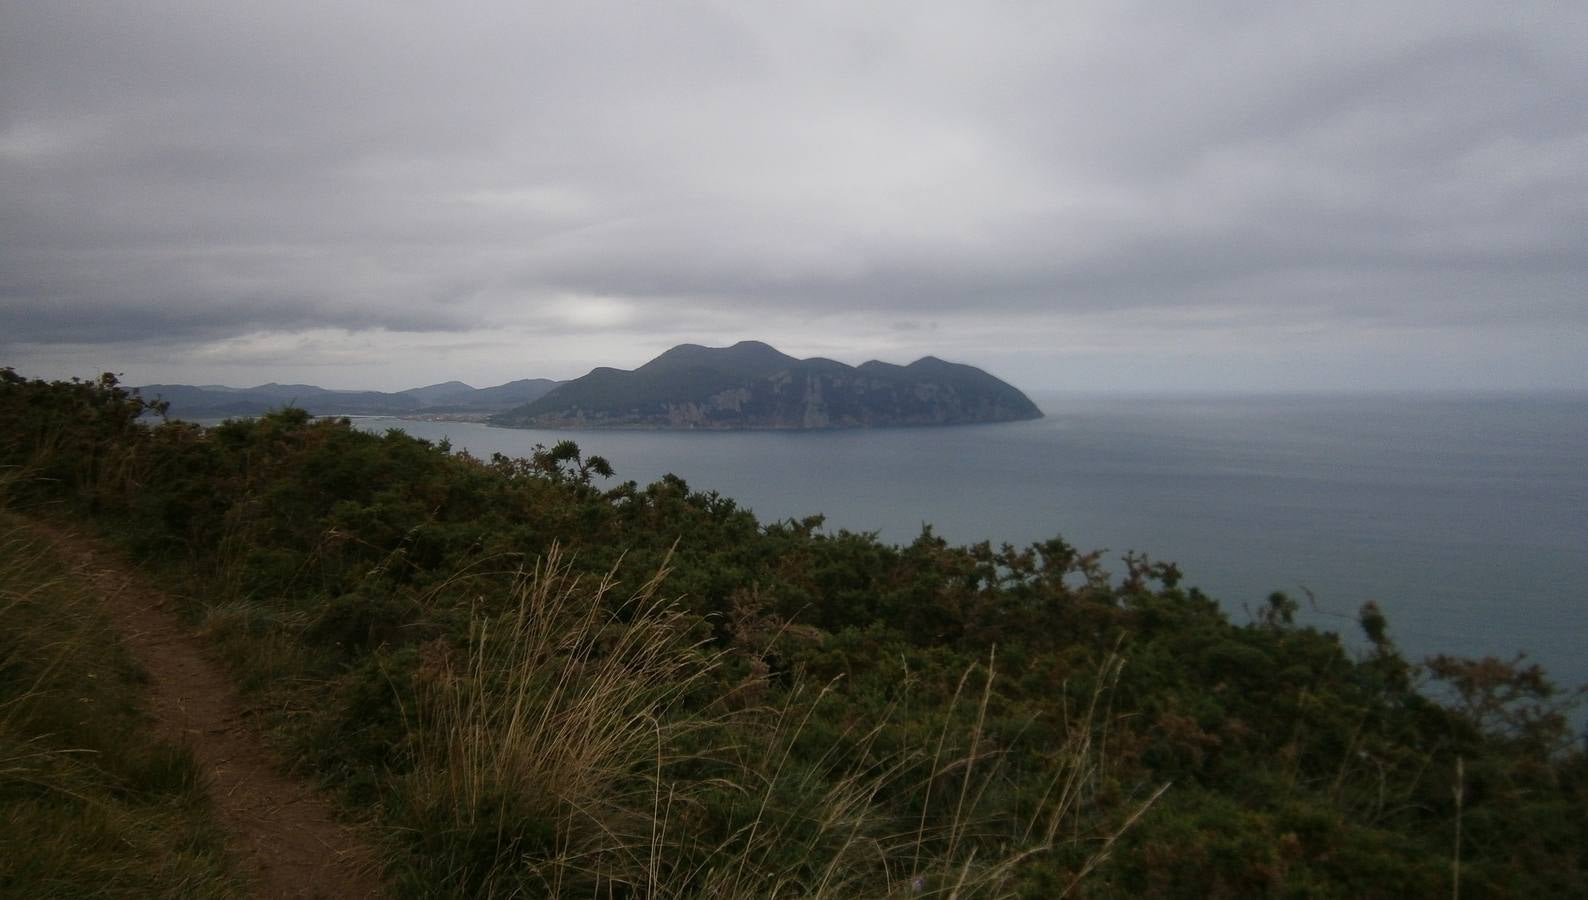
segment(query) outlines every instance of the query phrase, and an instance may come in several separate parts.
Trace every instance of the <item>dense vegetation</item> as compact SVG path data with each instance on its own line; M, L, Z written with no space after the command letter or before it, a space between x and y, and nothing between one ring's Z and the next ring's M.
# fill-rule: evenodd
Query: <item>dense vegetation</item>
M54 510L92 522L190 602L246 687L275 709L281 742L353 809L387 827L389 876L405 895L724 897L996 896L1193 897L1588 896L1588 761L1569 733L1562 693L1521 661L1402 658L1376 608L1361 611L1367 651L1347 652L1337 636L1294 625L1295 602L1278 593L1247 623L1234 623L1172 565L1130 555L1117 579L1091 554L1056 538L1030 547L951 546L927 530L909 546L887 546L868 534L824 533L819 519L761 523L729 499L670 478L606 487L607 464L566 442L523 459L481 460L393 432L380 436L290 410L213 427L140 423L146 404L105 377L91 382L30 382L6 370L0 378L0 463L12 473L10 505L33 516Z

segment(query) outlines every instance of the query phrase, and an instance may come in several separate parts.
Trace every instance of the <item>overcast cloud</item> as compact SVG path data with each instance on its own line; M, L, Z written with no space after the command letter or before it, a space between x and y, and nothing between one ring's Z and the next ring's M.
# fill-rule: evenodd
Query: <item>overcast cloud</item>
M116 369L133 382L306 380L337 387L399 388L456 377L482 385L524 376L572 377L597 364L634 365L680 341L767 340L794 354L905 361L926 353L971 361L1028 387L1130 388L1588 387L1588 4L1519 2L1335 3L563 3L277 2L252 4L138 2L0 2L0 363L49 377Z

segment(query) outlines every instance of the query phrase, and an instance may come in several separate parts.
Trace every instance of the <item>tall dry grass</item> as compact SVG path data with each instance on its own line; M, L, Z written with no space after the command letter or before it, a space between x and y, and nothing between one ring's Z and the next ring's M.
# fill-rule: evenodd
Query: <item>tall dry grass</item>
M1047 789L1023 820L1012 817L995 796L1010 780L1008 748L994 747L986 724L996 676L991 662L963 673L935 741L883 750L881 737L893 722L886 716L858 734L844 734L813 762L796 763L793 750L807 726L822 714L831 685L808 698L796 691L772 717L769 739L739 761L737 782L749 792L754 810L727 839L708 846L670 839L671 863L653 874L645 896L666 898L855 897L1003 898L1019 895L1027 868L1065 850L1080 863L1049 896L1067 896L1109 853L1116 838L1153 804L1167 786L1157 789L1110 829L1088 820L1088 802L1106 768L1096 744L1105 697L1123 662L1115 658L1055 758ZM904 811L899 800L916 798L917 811ZM967 697L967 686L980 679L980 696ZM969 723L957 714L968 704Z
M532 569L519 574L503 613L475 612L463 658L453 659L435 645L421 674L424 696L417 723L419 767L408 785L412 805L446 832L429 849L440 851L461 892L518 893L526 879L540 879L556 896L576 880L599 889L642 881L650 859L643 849L656 839L656 774L673 766L686 736L710 726L709 718L681 712L685 698L705 686L718 661L693 617L658 596L665 568L625 599L614 602L612 576L588 587L571 571L569 563L555 548ZM526 868L526 860L552 861Z
M1021 821L1012 820L998 795L1008 784L1007 751L988 737L987 719L996 677L992 658L962 676L935 740L901 748L884 739L893 716L850 729L813 752L810 731L829 711L837 686L789 689L776 706L744 710L724 701L732 690L717 676L724 656L709 648L698 620L659 595L666 568L620 600L612 575L591 584L574 575L566 558L556 549L517 580L506 607L493 614L478 606L465 650L454 653L433 644L421 672L424 696L411 724L418 736L418 765L403 789L413 816L418 856L435 862L421 880L460 896L563 896L677 898L1007 897L1019 890L1028 867L1062 853L1070 860L1056 894L1068 893L1111 851L1114 839L1159 797L1161 787L1122 821L1093 821L1089 800L1105 770L1106 702L1123 661L1110 659L1087 708L1072 716L1064 746L1052 749L1047 789Z

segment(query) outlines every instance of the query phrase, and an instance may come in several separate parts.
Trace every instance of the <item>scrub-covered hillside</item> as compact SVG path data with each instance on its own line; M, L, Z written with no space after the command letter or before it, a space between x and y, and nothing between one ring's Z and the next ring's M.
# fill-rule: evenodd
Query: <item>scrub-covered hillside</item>
M32 382L6 369L0 379L0 456L9 508L20 515L70 517L113 539L166 591L178 594L298 764L336 794L351 815L382 827L387 878L408 896L793 897L1229 897L1580 896L1588 894L1588 766L1561 710L1567 697L1521 661L1402 658L1376 608L1361 610L1368 651L1347 651L1337 636L1292 624L1295 602L1278 593L1249 621L1233 622L1173 565L1131 555L1113 578L1095 555L1057 538L1029 547L951 546L928 531L904 547L802 521L760 522L729 499L670 478L645 486L608 479L609 465L567 441L523 459L477 459L394 432L379 437L293 409L207 428L140 422L146 404L105 377L91 382Z

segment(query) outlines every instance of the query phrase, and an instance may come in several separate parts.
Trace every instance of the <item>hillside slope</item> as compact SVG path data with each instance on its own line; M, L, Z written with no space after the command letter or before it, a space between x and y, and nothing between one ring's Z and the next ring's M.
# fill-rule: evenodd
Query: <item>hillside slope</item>
M204 634L295 769L334 789L350 814L377 826L383 870L400 897L863 897L1588 897L1588 760L1569 715L1578 696L1523 659L1404 658L1376 604L1361 607L1362 648L1294 620L1300 604L1278 592L1235 621L1173 565L1126 552L1117 571L1058 536L1029 546L951 545L927 528L909 545L822 527L821 517L764 523L732 500L669 475L649 485L610 483L608 466L569 441L487 461L393 431L378 435L294 409L210 427L145 421L146 404L107 376L91 382L33 382L0 367L0 506L67 517L120 546L162 591L202 616ZM50 834L12 811L68 806L28 736L68 732L95 696L98 684L31 652L0 656L0 695L38 697L40 666L63 676L30 732L0 696L0 867L35 865L17 837ZM0 608L0 647L27 632L28 615L59 609L22 589ZM79 757L76 735L48 765L85 763L65 785L81 783L115 756Z

